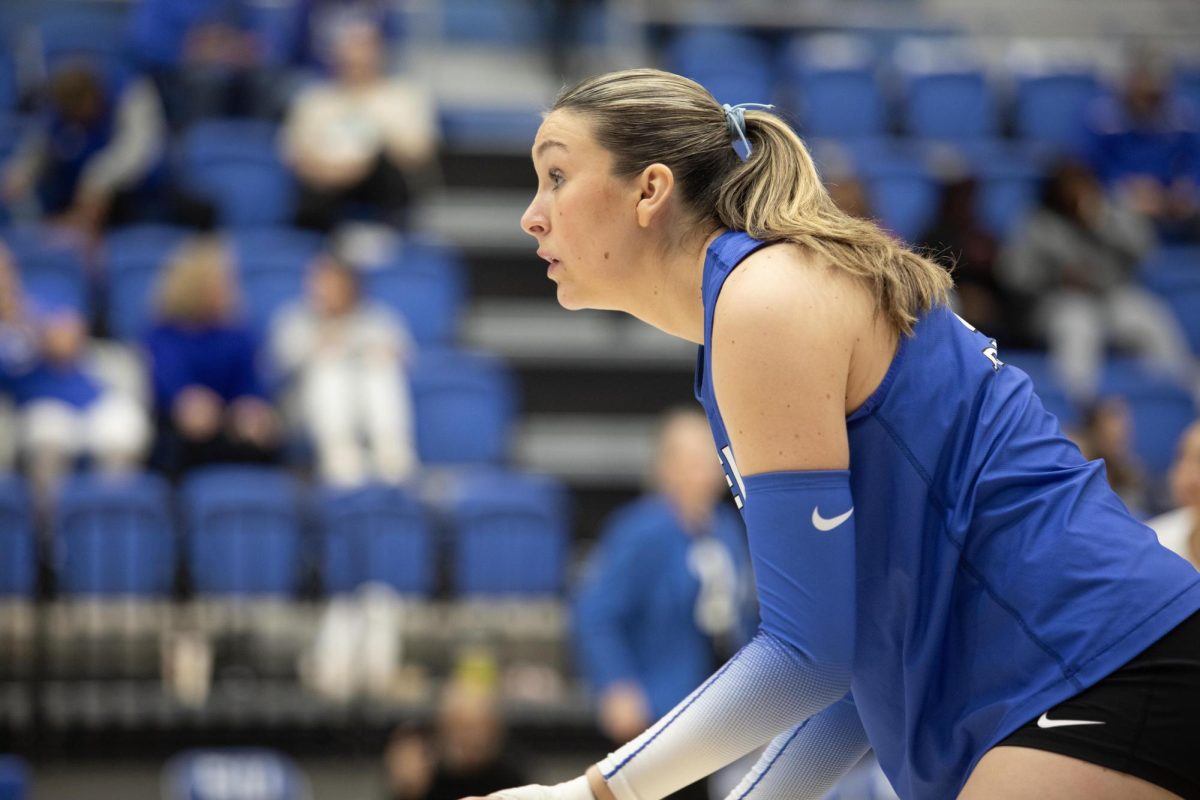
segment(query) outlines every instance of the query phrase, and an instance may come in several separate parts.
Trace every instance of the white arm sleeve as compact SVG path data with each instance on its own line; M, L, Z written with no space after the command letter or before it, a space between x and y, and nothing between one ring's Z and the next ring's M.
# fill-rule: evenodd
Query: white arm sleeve
M725 800L771 800L775 798L788 798L792 800L819 800L826 795L843 774L856 764L867 751L869 744L852 699L847 696L807 721L776 737L757 763Z
M821 668L800 651L783 643L776 637L761 630L753 639L702 685L651 728L609 756L597 765L617 800L658 800L738 759L843 697L849 689L849 675L845 670Z

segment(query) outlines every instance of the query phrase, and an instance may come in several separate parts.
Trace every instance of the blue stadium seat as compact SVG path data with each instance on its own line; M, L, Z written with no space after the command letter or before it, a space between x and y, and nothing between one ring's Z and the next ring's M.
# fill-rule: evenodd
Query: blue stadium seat
M13 254L26 292L44 305L73 308L86 313L87 299L85 269L82 259L81 242L45 227L37 226L14 226L0 232L0 236Z
M427 465L477 464L499 464L507 458L510 431L516 409L516 395L511 375L503 362L490 356L451 350L422 351L414 363L410 376L413 395L419 461Z
M876 55L868 43L855 37L831 36L810 37L802 36L794 39L784 50L782 71L787 83L787 92L798 105L800 120L799 131L803 137L834 138L838 139L882 136L887 133L887 103L878 80Z
M4 754L0 756L0 800L25 800L29 796L30 774L28 765L20 756Z
M1092 72L1065 71L1061 72L1018 76L1016 86L1015 128L1018 136L1027 140L1040 143L1059 151L1079 153L1085 149L1087 133L1086 123L1090 107L1102 94L1101 84Z
M1142 265L1142 281L1171 306L1187 337L1193 353L1200 357L1200 279L1200 247L1192 246L1162 247Z
M400 594L428 596L435 588L436 568L433 529L418 498L398 488L377 486L352 491L328 489L321 493L322 549L322 574L325 591L329 593L347 593L368 582L384 583Z
M229 748L185 751L174 757L165 766L162 784L164 800L309 800L311 793L307 778L291 758L280 752L263 748Z
M967 140L995 136L998 130L996 107L983 69L963 69L959 71L941 71L910 75L907 80L903 117L906 131L910 136L938 140Z
M1033 383L1035 391L1046 409L1057 417L1062 428L1070 428L1078 425L1080 421L1080 411L1070 399L1063 384L1057 375L1047 355L1043 353L1030 351L1006 350L1002 348L1000 352L1000 359L1006 364L1017 368L1028 374Z
M565 489L555 480L542 476L502 472L485 471L462 476L454 490L449 511L452 525L452 583L458 595L508 595L531 596L558 594L564 586L567 549L569 542L569 514Z
M324 238L313 232L282 227L236 229L230 232L230 242L237 268L247 314L254 328L261 333L266 329L273 314L285 304L303 298L306 275L313 260L324 246Z
M111 11L100 7L90 10L76 7L49 15L38 22L37 29L41 60L46 70L50 72L65 61L82 58L92 61L107 71L125 69L125 24L124 15L115 10Z
M196 472L185 480L181 496L187 528L187 556L195 592L205 595L289 596L297 591L301 574L300 565L301 526L299 487L293 478L281 471L266 467L209 467Z
M5 47L0 46L0 115L16 112L19 101L19 92L16 79L15 68L9 56L10 51ZM0 157L6 154L0 150Z
M939 187L921 153L904 148L885 148L879 149L859 149L855 156L856 170L866 188L875 216L884 227L900 238L912 242L928 228L936 211L939 195Z
M1173 77L1172 90L1177 97L1185 101L1192 113L1200 113L1200 63L1188 65L1182 65L1177 68Z
M169 514L169 488L161 477L144 474L125 476L82 475L71 478L64 484L56 504L53 518L60 591L74 595L101 596L115 595L156 597L170 595L175 573L175 540Z
M541 122L541 108L514 109L510 108L486 108L448 105L439 109L440 126L444 146L451 150L497 150L527 153Z
M539 14L532 0L443 0L439 3L442 25L442 34L448 40L456 42L521 47L535 46L541 43L545 34L545 14Z
M36 585L36 542L27 487L23 481L13 476L1 476L0 481L0 554L0 596L11 596L30 597Z
M283 224L292 217L295 191L293 179L278 155L275 126L260 121L224 119L199 122L183 135L179 168L183 186L216 204L220 223L227 226L266 226Z
M104 262L107 285L107 318L110 333L120 339L132 340L142 336L152 316L152 292L158 275L175 250L188 234L186 229L163 225L138 225L112 231L106 239Z
M464 268L458 253L448 244L428 239L414 239L406 242L393 259L364 273L364 289L367 296L385 304L405 319L417 343L422 346L445 346L453 343L465 297Z
M1005 240L1036 207L1044 172L1040 160L1026 148L990 140L982 140L974 143L964 144L971 167L979 181L979 210L985 224L1001 241Z
M1150 470L1160 475L1166 472L1173 458L1180 434L1200 413L1186 388L1175 381L1157 373L1140 361L1126 358L1117 358L1107 361L1099 391L1100 396L1119 395L1125 399L1132 411L1134 450Z
M751 34L737 29L712 26L705 26L685 29L679 32L665 48L664 59L667 69L695 80L702 85L721 103L735 104L748 102L771 103L774 96L774 73L770 49L764 42Z

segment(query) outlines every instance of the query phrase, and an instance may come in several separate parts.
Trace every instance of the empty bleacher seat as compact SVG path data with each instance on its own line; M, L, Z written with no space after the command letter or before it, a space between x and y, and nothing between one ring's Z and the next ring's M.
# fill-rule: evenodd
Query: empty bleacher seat
M420 501L406 491L394 487L376 486L353 490L326 489L320 499L322 567L323 585L327 593L347 593L368 582L383 583L402 594L427 596L435 587L436 568L433 529Z
M1188 339L1192 352L1200 358L1200 247L1192 246L1161 247L1142 265L1142 280L1172 308Z
M989 139L961 143L957 145L965 152L969 164L979 183L979 213L988 229L1003 242L1037 206L1044 170L1040 158L1030 149L1016 144Z
M170 519L168 486L161 477L150 475L109 476L96 474L75 476L64 484L57 500L53 520L59 588L65 594L93 596L163 596L171 593L175 572L175 539Z
M731 28L710 26L681 29L666 47L664 58L667 69L701 83L720 103L734 104L750 102L759 103L771 103L774 95L774 73L770 49L762 40L747 32Z
M105 239L104 269L107 288L107 320L110 333L120 339L131 340L140 337L145 331L153 313L153 301L152 294L157 277L175 250L187 235L186 229L163 225L136 225L114 231Z
M179 170L183 187L216 204L219 221L226 226L261 226L282 224L290 219L293 212L295 189L293 179L278 155L275 126L260 121L223 119L198 122L184 134L180 155Z
M1177 380L1161 374L1143 362L1127 358L1112 358L1106 364L1099 391L1100 395L1120 395L1128 403L1132 417L1134 451L1152 472L1161 475L1170 467L1181 432L1200 414L1187 388Z
M11 476L2 476L0 480L0 554L0 596L30 597L36 585L36 542L27 486L21 479Z
M259 333L266 329L274 313L287 303L303 299L305 280L310 265L324 245L324 238L313 232L282 227L236 229L230 232L230 241L248 318Z
M291 758L282 753L264 748L229 748L186 751L172 758L164 768L163 785L163 800L310 800L311 792L307 778Z
M66 306L81 311L85 311L87 295L85 269L82 259L82 243L65 231L35 225L27 226L23 225L8 228L0 232L0 237L13 254L25 291L42 305L58 307Z
M464 269L457 251L447 244L429 239L416 238L407 241L393 257L364 274L365 296L385 304L404 318L419 346L441 346L453 344L465 297Z
M125 22L123 14L97 6L93 9L74 8L45 16L35 27L40 56L44 69L51 71L62 63L79 58L90 60L106 70L123 70L125 66Z
M908 39L896 48L894 58L903 82L901 115L905 131L912 137L941 140L968 140L995 137L999 130L997 111L988 79L971 42L962 39L941 37Z
M887 133L887 104L877 76L877 57L871 45L858 37L834 35L812 37L797 37L784 49L782 72L787 83L786 93L795 100L800 118L799 133L805 137L841 138L876 137Z
M194 590L201 595L246 595L289 596L297 591L301 575L300 549L301 527L299 488L294 479L282 471L266 467L212 467L197 471L185 480L182 490L182 508L186 522L187 558Z
M516 409L516 396L513 380L505 364L494 357L452 350L423 351L414 362L410 376L413 395L419 461L427 465L476 464L499 463L506 459L510 432Z
M899 146L893 147L886 146L879 148L858 148L854 157L856 171L866 188L874 215L881 224L895 235L907 241L913 241L927 229L937 208L939 189L921 151Z
M1086 146L1088 114L1093 102L1101 96L1102 88L1099 79L1090 71L1067 70L1017 75L1016 86L1015 127L1018 137L1045 145L1057 151L1080 153Z
M566 493L560 483L547 477L513 473L486 471L463 476L455 488L450 509L452 526L452 578L454 589L458 595L500 595L541 596L558 594L564 586L569 527Z

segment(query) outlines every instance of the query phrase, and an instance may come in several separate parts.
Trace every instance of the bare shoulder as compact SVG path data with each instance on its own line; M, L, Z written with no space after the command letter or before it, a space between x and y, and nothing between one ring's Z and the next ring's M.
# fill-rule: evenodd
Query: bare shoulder
M849 464L845 426L845 397L851 358L865 318L870 319L872 304L868 291L854 278L819 261L799 247L778 244L755 252L730 275L720 293L715 312L712 336L713 383L738 462L744 474L794 469L838 469Z

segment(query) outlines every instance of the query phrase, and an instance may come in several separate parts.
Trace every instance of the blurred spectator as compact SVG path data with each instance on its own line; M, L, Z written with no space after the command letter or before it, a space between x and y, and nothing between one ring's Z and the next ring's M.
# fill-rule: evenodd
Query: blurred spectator
M827 189L836 206L846 214L863 219L872 219L874 214L866 188L860 180L851 174L847 173L834 176L826 181Z
M708 422L701 412L688 409L668 414L660 436L654 474L655 492L613 513L593 555L575 600L574 639L580 668L598 697L599 727L617 745L633 738L697 687L748 636L748 564L744 534L735 512L719 502L727 489L713 452ZM703 781L681 796L706 796Z
M1169 474L1169 480L1172 497L1178 507L1149 521L1150 527L1154 529L1161 543L1200 569L1200 421L1195 421L1185 430L1180 440L1176 457Z
M254 29L249 0L141 0L130 12L130 48L139 67L153 77L166 102L168 116L173 128L180 129L200 119L221 116L242 115L264 111L264 95L273 75L262 70L264 50Z
M157 289L156 320L145 342L149 358L159 435L156 462L174 476L195 466L214 463L263 463L277 460L280 428L276 413L266 400L257 371L255 343L247 326L237 317L237 292L228 250L216 240L200 239L184 244L167 265Z
M44 501L50 497L57 482L79 456L90 456L94 466L105 471L120 471L135 468L149 445L150 431L147 416L134 398L103 383L89 358L89 341L84 320L75 309L61 307L33 309L21 296L20 284L10 253L0 249L0 325L4 339L2 369L17 412L19 446L37 496Z
M92 235L104 225L134 222L137 194L149 182L164 153L166 135L159 97L148 80L139 78L123 81L101 75L89 61L79 60L65 63L50 77L46 101L39 125L3 167L2 199L9 203L36 202L40 212Z
M960 314L974 325L998 340L1013 346L1020 326L1010 325L1017 305L1009 302L997 278L996 267L1000 246L995 236L987 229L978 216L978 183L974 177L966 176L953 179L943 184L937 214L931 226L920 238L921 245L950 266L953 273Z
M1148 504L1148 486L1145 471L1132 449L1132 416L1127 403L1119 396L1104 397L1090 406L1084 414L1083 427L1074 438L1086 458L1090 460L1099 459L1104 460L1109 484L1130 510L1137 516L1145 515Z
M284 156L301 184L295 223L305 227L327 232L358 205L381 211L386 221L402 227L415 171L428 165L434 154L437 133L434 107L424 91L406 79L386 75L384 44L379 28L366 18L342 19L333 34L333 78L310 88L297 97L286 119L282 144Z
M1200 241L1200 193L1193 177L1195 164L1200 157L1200 139L1197 135L1197 109L1185 108L1170 96L1169 75L1165 67L1147 58L1140 58L1125 77L1119 96L1100 101L1090 120L1093 163L1101 179L1132 207L1153 221L1162 237L1172 241Z
M483 796L500 789L528 784L528 776L512 766L504 751L505 728L496 696L491 690L460 678L451 681L443 692L436 714L436 729L432 742L426 736L408 731L396 731L389 740L384 755L387 800L457 800L469 796Z
M414 348L406 327L388 308L361 297L357 271L329 255L321 255L309 270L306 299L282 310L273 322L271 334L273 365L287 381L289 417L310 436L315 446L319 473L323 481L340 486L359 485L372 479L396 484L409 478L417 467L410 399L404 367Z
M1048 342L1054 364L1069 393L1079 402L1089 403L1094 396L1107 345L1111 342L1124 346L1182 380L1189 380L1192 367L1186 340L1169 307L1135 283L1136 266L1154 242L1152 229L1136 211L1109 201L1091 171L1081 163L1063 162L1054 167L1047 177L1040 206L1008 243L999 263L999 276L1006 286L1033 304L1033 326Z

